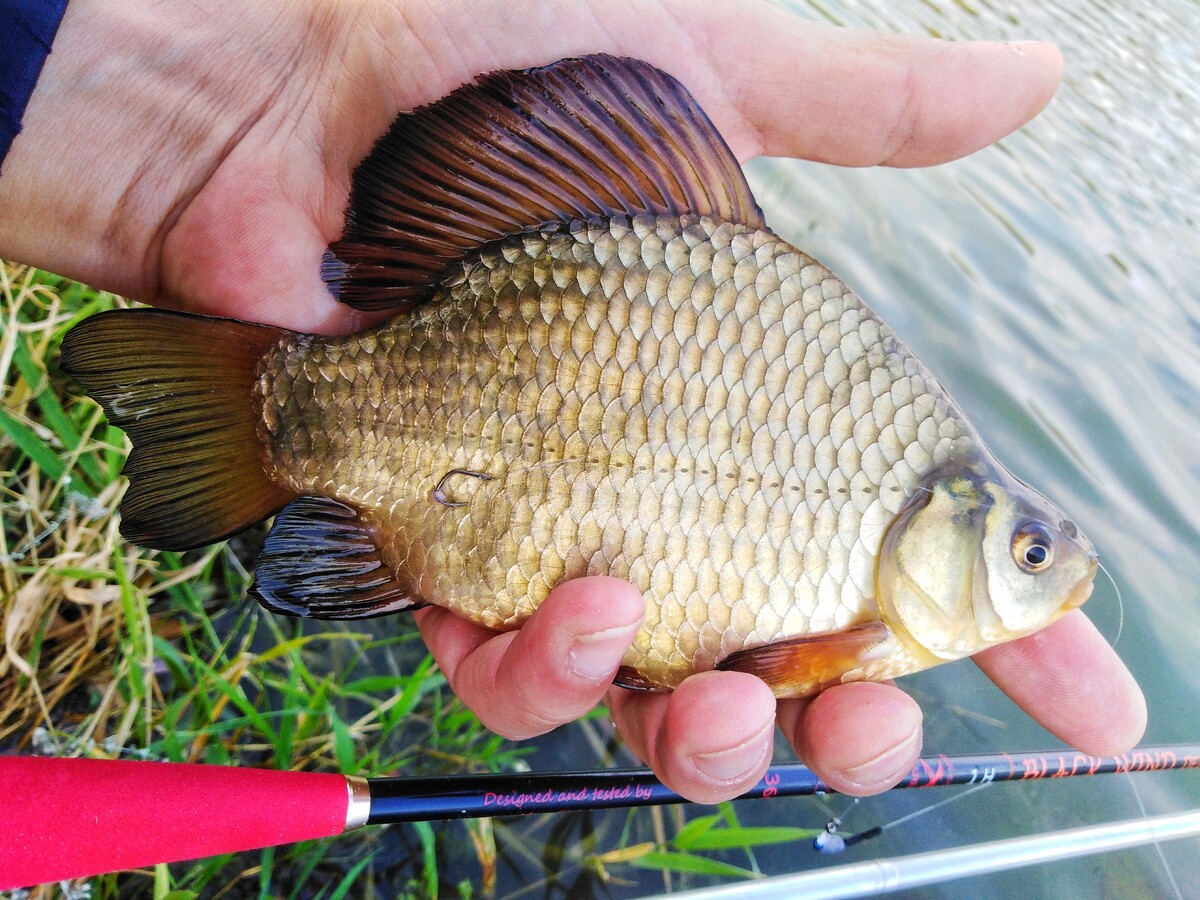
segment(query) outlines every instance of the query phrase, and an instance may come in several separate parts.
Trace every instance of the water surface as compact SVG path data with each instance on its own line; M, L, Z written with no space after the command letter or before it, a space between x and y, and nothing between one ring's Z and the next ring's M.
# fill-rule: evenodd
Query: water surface
M858 28L932 35L954 40L1046 38L1058 42L1068 62L1064 84L1053 104L1029 128L968 159L928 170L849 170L789 161L760 161L750 165L751 183L774 230L831 267L875 308L948 388L1001 460L1060 504L1092 539L1124 596L1124 626L1117 649L1146 691L1150 717L1146 743L1196 741L1200 734L1200 401L1200 169L1195 160L1200 137L1200 6L1192 0L1159 0L1135 6L1092 0L1050 4L928 0L791 0L797 16ZM830 859L796 845L757 853L757 863L767 875L1193 808L1200 804L1200 774L1186 772L996 785ZM645 812L547 817L499 827L498 896L641 895L663 889L662 876L617 866L618 881L605 884L564 862L559 846L612 850L625 827L640 840L652 839L657 821ZM931 895L1080 897L1189 895L1200 882L1200 841L1187 841L1000 874L922 892ZM1015 707L968 662L904 679L926 712L926 752L953 754L1061 746ZM744 823L821 826L831 813L847 810L844 797L736 805ZM949 795L912 791L863 800L845 818L850 832L887 823ZM593 751L577 730L540 741L533 768L580 768ZM1101 581L1086 611L1112 641L1120 618L1114 589ZM541 880L561 866L576 873L557 883ZM464 850L463 874L471 876L470 852Z
M965 160L927 170L851 170L766 160L752 167L755 187L776 231L832 267L888 321L958 400L1000 459L1063 506L1093 540L1124 597L1124 624L1117 650L1143 686L1150 708L1146 743L1195 740L1200 732L1200 475L1200 170L1195 155L1200 139L1200 6L1189 0L1160 0L1135 7L1096 0L1055 4L912 0L845 3L792 3L797 15L858 28L923 33L956 40L1047 38L1060 44L1067 64L1063 86L1049 108L1026 129ZM855 860L1194 808L1200 799L1196 773L1164 774L996 787L894 830ZM972 880L972 896L1048 895L1074 897L1188 894L1200 880L1200 842L1189 841ZM1058 745L967 663L904 679L926 712L926 751L953 753ZM891 795L858 803L848 827L867 827L932 802L928 796ZM1120 619L1114 590L1101 581L1085 611L1112 640Z

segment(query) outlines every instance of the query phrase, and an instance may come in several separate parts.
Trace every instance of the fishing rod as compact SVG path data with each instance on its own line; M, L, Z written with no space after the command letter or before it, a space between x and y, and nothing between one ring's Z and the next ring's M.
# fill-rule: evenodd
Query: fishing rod
M832 900L836 898L869 897L1027 866L1172 840L1200 836L1200 810L1087 826L889 858L825 868L813 871L772 877L759 881L672 893L671 900L791 900L800 896L808 900Z
M0 757L0 890L331 836L367 825L687 802L646 770L603 770L594 772L375 778L194 764L120 760L12 756ZM921 758L897 788L911 788L1200 768L1200 744L1146 746L1117 757L1097 757L1061 750ZM742 799L811 795L834 791L803 764L774 765Z

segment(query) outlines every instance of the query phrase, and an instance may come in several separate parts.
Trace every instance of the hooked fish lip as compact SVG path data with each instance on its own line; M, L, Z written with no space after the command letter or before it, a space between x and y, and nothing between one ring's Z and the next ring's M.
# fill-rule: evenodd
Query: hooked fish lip
M1065 612L1081 607L1090 597L1094 588L1093 580L1098 566L1098 561L1094 556L1090 562L1087 573L1070 591L1062 607Z

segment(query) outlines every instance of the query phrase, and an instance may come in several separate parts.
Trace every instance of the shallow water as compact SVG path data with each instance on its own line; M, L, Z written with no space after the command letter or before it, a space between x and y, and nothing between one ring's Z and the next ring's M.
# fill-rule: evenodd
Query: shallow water
M793 3L798 15L854 27L930 34L953 39L1052 39L1068 61L1063 85L1051 106L1025 130L966 160L928 170L848 170L770 160L753 165L754 185L776 231L831 266L889 322L959 401L999 458L1062 505L1096 544L1124 599L1124 623L1117 649L1146 691L1150 717L1145 743L1195 740L1200 731L1200 587L1200 238L1200 168L1193 154L1200 141L1200 6L1190 0L1157 0L1134 9L1101 0L1057 4L914 1L841 3ZM890 832L855 860L1127 818L1195 808L1200 798L1196 773L1165 773L1103 780L998 786ZM1200 883L1200 841L1147 848L972 880L972 896L1047 895L1077 897L1188 894ZM963 753L1059 745L1013 706L969 663L905 679L927 713L926 752ZM863 829L934 801L927 797L891 795L859 803L846 827ZM1086 611L1112 641L1120 620L1115 591L1101 579Z
M1200 249L1200 167L1193 156L1200 141L1200 6L1192 0L1159 0L1133 8L1102 0L1074 0L1065 4L866 0L854 3L791 0L796 15L859 28L929 34L952 39L1053 39L1068 59L1064 85L1048 110L1023 131L965 160L928 170L848 170L787 161L759 161L750 167L752 184L774 230L827 264L870 303L949 389L1001 460L1060 504L1092 539L1124 596L1124 623L1117 649L1146 691L1150 714L1146 744L1200 739L1200 474ZM998 785L895 829L838 857L819 857L806 845L759 851L756 861L768 875L1186 809L1200 805L1200 773L1185 772ZM1200 841L1193 840L972 879L971 896L1158 896L1189 895L1200 882ZM968 662L904 679L927 713L927 753L971 753L1061 746L1015 707ZM537 860L518 848L516 837L566 845L595 828L601 835L595 850L609 851L625 825L650 829L644 812L535 819L502 828L498 896L553 895L569 889L544 885ZM819 826L848 801L836 798L737 804L743 823ZM913 791L864 800L851 810L844 827L853 832L895 820L948 795ZM663 889L662 876L618 868L623 884L568 880L573 895L637 896ZM530 762L534 769L578 768L585 741L567 731L541 742ZM1114 589L1101 581L1085 610L1112 641L1121 618ZM939 889L947 897L962 891L961 883Z

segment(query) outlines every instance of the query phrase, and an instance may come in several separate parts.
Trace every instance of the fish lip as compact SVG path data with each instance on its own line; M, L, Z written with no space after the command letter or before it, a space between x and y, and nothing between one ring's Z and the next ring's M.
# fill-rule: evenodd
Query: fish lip
M1098 567L1098 560L1094 555L1090 561L1087 573L1070 591L1062 607L1064 612L1080 608L1090 597L1094 588L1094 577Z

